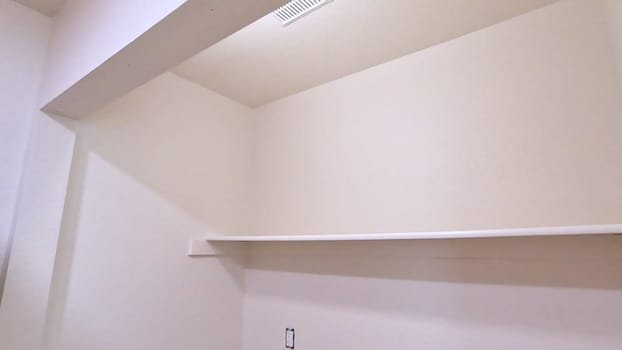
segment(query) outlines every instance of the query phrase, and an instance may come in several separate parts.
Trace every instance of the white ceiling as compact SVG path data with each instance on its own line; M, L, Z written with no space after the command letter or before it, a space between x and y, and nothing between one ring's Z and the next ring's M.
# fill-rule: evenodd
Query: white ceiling
M58 12L65 2L67 0L15 0L15 1L33 9L45 15L50 17L54 17Z
M557 1L553 0L336 0L287 27L282 27L272 15L268 15L229 37L205 50L172 70L183 77L251 107L255 107L387 61L463 35Z

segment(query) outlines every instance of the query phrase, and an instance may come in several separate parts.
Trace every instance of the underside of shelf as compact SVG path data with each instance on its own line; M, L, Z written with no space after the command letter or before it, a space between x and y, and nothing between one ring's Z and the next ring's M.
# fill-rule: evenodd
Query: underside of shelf
M254 235L232 236L219 236L207 237L201 240L194 240L190 242L188 255L219 255L220 249L216 249L212 243L219 245L223 243L282 242L319 242L342 241L375 241L398 240L439 239L481 238L510 237L551 236L580 235L622 234L622 224L604 224L600 225L587 225L517 228L474 230L449 231L408 232L404 233L376 233L354 234L324 234L302 235Z

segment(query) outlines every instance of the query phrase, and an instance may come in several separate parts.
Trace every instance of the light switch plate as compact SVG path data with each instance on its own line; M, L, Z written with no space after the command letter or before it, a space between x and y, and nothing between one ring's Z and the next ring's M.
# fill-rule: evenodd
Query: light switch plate
M286 328L285 341L285 348L288 349L294 349L295 345L295 330L292 328Z

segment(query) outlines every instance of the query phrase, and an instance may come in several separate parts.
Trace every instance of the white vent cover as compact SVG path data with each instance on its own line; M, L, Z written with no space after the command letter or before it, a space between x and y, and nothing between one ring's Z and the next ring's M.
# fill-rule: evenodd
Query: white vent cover
M314 10L333 0L293 0L275 10L273 13L277 19L282 23L280 24L286 25L291 23Z

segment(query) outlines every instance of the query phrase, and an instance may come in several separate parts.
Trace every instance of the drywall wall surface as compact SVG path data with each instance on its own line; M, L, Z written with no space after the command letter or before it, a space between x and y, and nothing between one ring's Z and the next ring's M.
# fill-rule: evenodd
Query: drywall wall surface
M0 132L0 300L6 265L7 252L10 234L12 230L15 208L26 149L29 129L33 114L36 109L36 94L44 62L50 23L48 18L12 1L2 0L0 6L0 74Z
M611 40L610 14L602 1L564 1L458 39L299 94L258 109L255 121L256 231L262 233L390 232L615 222L620 221L622 169L618 160L622 147L619 137L622 127L619 82L615 74L616 56ZM251 244L245 282L243 345L244 350L266 350L284 347L285 328L295 328L296 349L511 349L619 349L622 345L619 327L622 309L622 236L558 237L371 242Z
M73 149L74 133L56 120L38 111L37 104L37 94L45 60L50 27L50 19L11 1L1 1L0 6L0 81L1 91L0 98L0 169L2 230L0 236L2 265L0 275L2 294L0 305L0 348L15 350L39 349L43 333L55 255Z
M255 214L256 233L322 233L405 232L423 230L465 229L618 222L622 220L621 153L622 112L607 12L602 1L569 0L560 2L435 47L407 56L273 103L257 110L254 160L256 177Z
M143 1L139 0L125 1L85 1L77 0L66 5L56 21L59 28L52 44L42 103L45 111L74 118L83 118L135 88L156 77L171 67L226 37L282 4L285 0L244 1L196 0L183 1L177 0Z
M219 258L190 258L185 255L187 240L210 234L225 234L241 230L248 193L248 174L251 126L247 108L169 73L152 81L79 123L78 135L50 300L45 349L240 349L242 315L243 268L236 255Z
M611 28L612 38L613 42L613 46L615 50L616 55L618 72L622 86L622 2L615 0L607 0L605 9L609 15L609 20Z
M33 117L16 214L13 239L4 292L0 308L0 348L15 350L34 350L40 348L46 314L49 292L63 212L75 136L74 132L56 120L40 112L35 112Z
M54 19L54 27L51 39L49 53L39 103L43 105L51 100L77 82L170 13L176 8L185 2L185 0L72 0L68 0Z
M346 349L369 350L400 348L405 349L474 350L484 349L533 350L563 349L578 350L602 349L613 350L622 348L622 333L618 330L622 319L622 281L619 277L622 266L622 236L594 236L410 241L406 242L310 243L257 245L250 250L249 268L246 272L246 285L243 342L245 350L283 349L286 327L295 329L296 349Z

